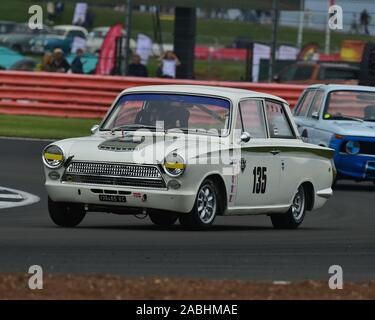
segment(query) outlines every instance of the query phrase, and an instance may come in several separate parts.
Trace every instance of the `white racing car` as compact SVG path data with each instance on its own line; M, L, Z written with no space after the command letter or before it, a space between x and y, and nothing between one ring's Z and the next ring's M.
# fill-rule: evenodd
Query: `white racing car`
M275 96L256 92L231 88L196 86L167 85L138 87L124 90L117 98L101 124L93 127L91 136L54 142L44 149L43 153L50 218L59 226L70 227L78 225L88 212L98 211L120 214L148 215L154 224L166 226L172 225L178 220L184 226L204 228L210 226L218 215L268 214L275 228L296 228L302 223L306 212L322 207L332 194L331 186L335 175L332 149L305 143L301 140L286 101Z

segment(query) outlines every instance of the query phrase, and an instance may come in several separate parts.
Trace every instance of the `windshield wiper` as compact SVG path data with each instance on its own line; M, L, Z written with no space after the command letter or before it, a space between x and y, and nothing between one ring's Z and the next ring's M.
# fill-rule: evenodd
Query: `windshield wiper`
M151 125L137 124L128 124L126 125L117 126L112 128L111 127L111 132L127 130L145 129L155 130L156 131L158 129L163 129L160 127L155 126Z
M167 133L180 130L181 131L185 133L191 132L204 134L207 135L212 135L216 136L205 129L203 128L187 128L181 127L183 128L174 127L176 128L171 128L166 130L166 134ZM218 131L218 136L221 137L221 133L219 132Z
M359 118L343 115L337 115L335 116L331 116L333 117L330 119L336 120L340 120L338 119L345 120L351 120L361 122L365 121L364 120Z

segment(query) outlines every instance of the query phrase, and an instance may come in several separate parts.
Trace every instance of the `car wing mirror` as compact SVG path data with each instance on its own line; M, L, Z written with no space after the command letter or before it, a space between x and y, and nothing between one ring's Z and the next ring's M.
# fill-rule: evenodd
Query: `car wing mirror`
M92 126L90 131L91 131L92 134L96 133L98 131L99 127L99 126L100 125L96 124Z
M246 132L243 132L240 137L241 142L242 142L246 143L250 141L251 137L250 133Z
M318 120L319 119L319 115L318 112L313 112L311 116L312 118Z
M280 76L277 74L273 76L273 81L276 82L280 82Z

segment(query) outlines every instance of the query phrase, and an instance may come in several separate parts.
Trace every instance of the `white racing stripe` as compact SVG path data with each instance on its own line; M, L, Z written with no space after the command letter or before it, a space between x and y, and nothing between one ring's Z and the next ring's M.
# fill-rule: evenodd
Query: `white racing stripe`
M0 209L16 207L30 205L39 201L41 201L39 197L29 193L23 191L2 187L0 187Z

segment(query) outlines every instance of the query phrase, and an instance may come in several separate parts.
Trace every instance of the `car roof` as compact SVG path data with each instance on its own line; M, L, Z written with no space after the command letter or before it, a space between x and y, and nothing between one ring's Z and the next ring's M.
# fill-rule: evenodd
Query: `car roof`
M231 100L235 100L243 98L267 98L275 100L288 104L288 102L281 98L276 96L260 92L241 89L229 87L209 86L199 85L151 85L149 86L140 86L129 88L123 91L122 94L129 93L152 92L180 93L203 95L211 95L229 99Z
M375 87L367 86L355 85L335 84L315 84L305 88L307 89L311 89L313 88L318 89L316 88L321 89L329 92L330 91L344 90L357 91L368 91L375 92Z

